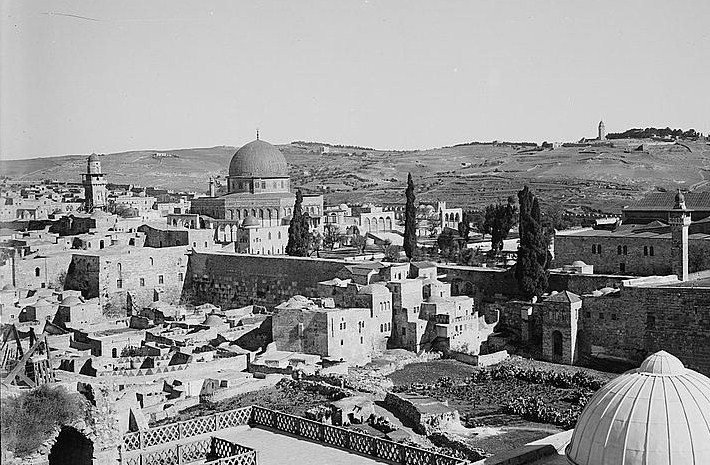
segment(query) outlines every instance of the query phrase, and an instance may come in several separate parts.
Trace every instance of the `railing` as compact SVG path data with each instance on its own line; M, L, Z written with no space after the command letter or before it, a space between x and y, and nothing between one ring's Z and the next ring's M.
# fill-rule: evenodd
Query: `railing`
M193 419L148 429L124 435L124 451L128 452L171 442L208 433L215 432L224 429L248 424L252 413L252 406L200 417Z
M212 437L212 438L174 445L151 451L143 450L123 455L122 463L126 465L185 465L195 463L203 463L208 459L210 464L221 465L257 465L256 451L220 438Z
M250 425L260 425L359 453L403 465L457 465L463 462L461 459L394 442L343 428L324 424L319 422L253 405Z
M250 406L141 431L124 435L124 452L142 450L133 456L125 453L124 463L128 465L149 465L155 463L169 465L189 463L185 461L180 461L180 448L186 450L187 446L209 440L197 441L176 447L172 452L165 449L149 453L143 449L229 428L247 424L266 427L358 453L402 465L459 465L464 461L457 458L379 438L355 431L256 406ZM256 465L256 452L250 449L218 438L213 438L208 448L214 446L223 454L230 447L229 451L235 455L220 459L219 465ZM154 454L141 462L135 461L134 457L142 456Z

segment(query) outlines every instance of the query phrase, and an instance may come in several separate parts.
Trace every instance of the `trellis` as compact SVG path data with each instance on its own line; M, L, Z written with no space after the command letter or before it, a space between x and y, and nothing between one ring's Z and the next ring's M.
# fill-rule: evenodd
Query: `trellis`
M261 426L301 437L401 465L459 465L463 463L461 459L375 437L359 432L256 406L250 406L124 435L124 452L141 451L133 455L127 454L123 460L126 465L170 465L185 464L209 450L209 455L213 458L220 457L215 463L221 465L257 465L256 451L220 438L205 439L171 447L176 453L163 452L164 449L148 452L144 450L148 447L172 443L181 439L211 433L241 425Z

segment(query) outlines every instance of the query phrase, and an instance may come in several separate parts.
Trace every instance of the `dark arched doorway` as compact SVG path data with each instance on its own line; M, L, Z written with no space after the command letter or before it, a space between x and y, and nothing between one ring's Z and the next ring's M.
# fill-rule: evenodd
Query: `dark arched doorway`
M49 465L92 465L93 459L93 442L73 427L63 427L60 432L55 443L52 448L49 455Z
M562 340L562 335L560 331L553 331L551 336L552 340L552 352L553 362L560 363L562 360L563 351Z

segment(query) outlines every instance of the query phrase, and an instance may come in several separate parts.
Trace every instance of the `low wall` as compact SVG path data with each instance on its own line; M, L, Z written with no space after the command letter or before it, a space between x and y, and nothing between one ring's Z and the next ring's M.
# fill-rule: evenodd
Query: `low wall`
M457 352L450 352L449 357L466 364L474 366L485 367L497 364L507 359L509 355L505 349L491 354L479 355L473 355Z

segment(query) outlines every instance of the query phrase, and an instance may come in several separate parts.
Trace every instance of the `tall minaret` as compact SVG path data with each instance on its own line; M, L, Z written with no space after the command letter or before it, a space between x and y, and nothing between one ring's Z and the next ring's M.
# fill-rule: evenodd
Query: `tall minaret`
M673 209L669 214L669 220L671 232L671 255L672 273L678 276L678 280L685 281L688 279L688 236L691 219L690 211L686 207L684 195L679 189L675 197L675 204Z
M215 179L212 177L210 177L209 180L209 195L210 197L214 197L216 196L216 192Z
M101 169L101 162L96 154L93 152L87 161L87 172L82 175L82 183L85 190L85 211L90 212L98 209L105 210L107 205L107 184Z
M606 135L604 122L602 121L600 121L598 127L598 140L602 141L606 139Z

